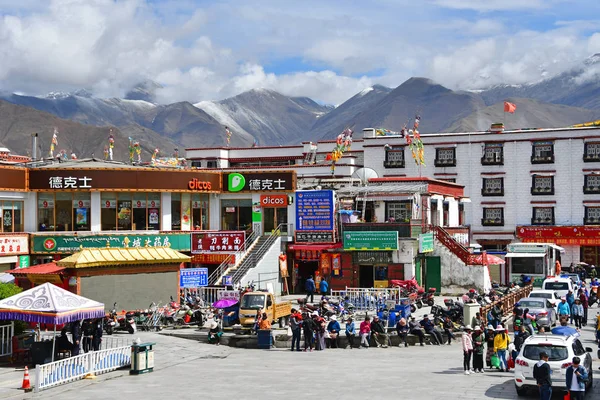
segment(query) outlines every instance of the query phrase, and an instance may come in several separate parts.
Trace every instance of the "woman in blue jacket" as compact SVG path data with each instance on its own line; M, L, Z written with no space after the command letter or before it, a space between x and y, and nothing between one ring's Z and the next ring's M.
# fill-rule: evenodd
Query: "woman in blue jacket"
M583 400L585 393L585 388L588 377L588 373L584 367L580 365L580 357L574 357L572 361L573 364L567 368L566 373L566 389L569 391L571 400Z
M351 350L354 346L354 340L356 336L355 326L354 321L352 317L351 317L347 320L346 324L345 333L346 336Z
M341 329L340 325L337 319L336 315L333 315L330 321L327 326L327 330L329 334L328 345L329 348L338 348L339 338L340 329Z

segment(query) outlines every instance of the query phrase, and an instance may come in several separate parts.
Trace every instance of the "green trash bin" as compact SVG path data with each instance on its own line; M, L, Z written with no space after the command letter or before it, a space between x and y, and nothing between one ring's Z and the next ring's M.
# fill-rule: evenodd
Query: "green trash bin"
M156 343L147 342L149 343L143 343L133 344L131 348L132 349L131 356L131 367L130 374L135 375L151 372L153 371L154 363L153 345Z

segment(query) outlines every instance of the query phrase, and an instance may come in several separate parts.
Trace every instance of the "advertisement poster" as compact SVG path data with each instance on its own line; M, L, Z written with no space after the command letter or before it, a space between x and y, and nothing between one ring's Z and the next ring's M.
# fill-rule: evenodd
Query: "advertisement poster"
M333 230L334 224L334 210L333 191L329 190L314 190L310 191L296 191L296 231L303 231L307 230L311 231L322 231Z
M181 222L181 230L185 230L187 231L191 230L191 194L182 194L182 199Z
M159 223L159 213L158 209L149 209L148 216L148 220L150 225L158 225Z
M88 213L87 215L88 209L86 208L77 208L76 211L76 225L83 226L87 225L88 217Z
M211 252L236 252L242 250L245 239L245 231L198 231L191 233L191 254L197 254Z

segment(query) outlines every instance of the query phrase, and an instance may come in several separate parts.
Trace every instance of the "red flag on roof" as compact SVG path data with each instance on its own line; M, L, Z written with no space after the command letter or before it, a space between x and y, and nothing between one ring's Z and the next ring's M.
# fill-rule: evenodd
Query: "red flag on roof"
M513 113L516 111L517 106L513 103L512 103L505 101L504 104L504 112Z

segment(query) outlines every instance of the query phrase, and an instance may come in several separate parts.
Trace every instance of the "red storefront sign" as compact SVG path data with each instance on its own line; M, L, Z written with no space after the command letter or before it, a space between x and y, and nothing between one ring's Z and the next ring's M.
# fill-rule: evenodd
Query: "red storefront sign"
M245 239L245 231L200 231L191 233L191 253L195 254L217 252L234 252L242 250Z
M29 253L28 239L28 235L12 235L0 236L0 256L5 256L25 254Z
M192 255L191 259L191 263L198 264L220 264L226 260L230 256L229 254L219 253L211 254L213 253L203 253L201 254L196 254ZM232 257L229 264L235 264L235 255L231 255Z
M600 245L600 226L519 226L516 230L516 236L526 243L551 243L559 245Z
M261 207L288 207L288 195L283 195L275 194L273 195L260 195L260 201Z

